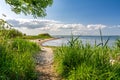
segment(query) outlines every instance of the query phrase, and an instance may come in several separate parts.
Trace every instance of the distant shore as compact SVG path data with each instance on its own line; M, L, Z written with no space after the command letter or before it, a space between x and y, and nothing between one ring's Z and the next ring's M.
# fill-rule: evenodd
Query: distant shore
M42 47L43 45L42 44L48 41L59 39L60 38L48 38L50 39L45 39L40 41L39 43Z
M49 38L47 39L42 39L30 40L30 41L38 43L40 46L44 46L42 44L48 41L59 39L61 38Z

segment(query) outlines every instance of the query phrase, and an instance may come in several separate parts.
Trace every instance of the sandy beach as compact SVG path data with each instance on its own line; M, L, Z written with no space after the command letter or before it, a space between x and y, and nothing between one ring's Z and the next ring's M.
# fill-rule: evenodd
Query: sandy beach
M29 40L36 43L40 45L40 46L44 46L42 44L45 42L58 39L60 38L50 38L48 39L41 39Z

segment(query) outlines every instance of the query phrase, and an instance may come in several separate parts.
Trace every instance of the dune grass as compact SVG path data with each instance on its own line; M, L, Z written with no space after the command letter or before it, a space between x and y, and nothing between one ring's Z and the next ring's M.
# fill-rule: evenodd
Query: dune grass
M34 43L30 42L26 40L20 39L12 39L14 40L5 41L1 43L0 44L0 80L14 80L12 79L17 80L35 80L37 76L35 70L35 61L33 57L37 51L41 50L40 49L38 45Z
M119 45L112 48L108 47L107 45L103 46L95 46L97 45L91 46L91 45L87 43L88 44L83 45L83 43L77 39L74 39L72 38L67 45L63 45L63 46L56 49L55 54L55 65L57 65L56 69L59 74L65 79L70 80L119 80L120 78L120 64L118 60L117 59L118 56L117 56L120 52L120 47L118 47Z

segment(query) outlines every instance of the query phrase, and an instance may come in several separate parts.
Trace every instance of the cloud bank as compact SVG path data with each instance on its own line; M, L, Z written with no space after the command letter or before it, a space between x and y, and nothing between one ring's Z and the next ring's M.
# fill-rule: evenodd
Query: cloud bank
M7 19L7 21L11 24L17 29L27 34L37 34L45 32L47 32L54 35L61 35L59 34L63 35L67 35L71 34L71 32L74 34L79 35L77 34L84 35L95 35L99 34L99 30L100 28L104 30L104 29L109 28L111 28L106 26L107 25L99 24L90 24L86 25L80 24L71 24L63 23L58 21L52 20L46 20L30 19ZM118 26L119 27L120 29L120 26Z

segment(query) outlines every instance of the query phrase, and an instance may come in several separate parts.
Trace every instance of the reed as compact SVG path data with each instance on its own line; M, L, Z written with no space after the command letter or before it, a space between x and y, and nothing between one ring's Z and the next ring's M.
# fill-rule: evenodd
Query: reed
M55 65L57 65L56 69L59 74L63 77L68 80L119 80L120 78L120 63L118 63L116 58L115 55L116 57L118 52L119 54L120 52L118 48L118 47L111 48L107 46L107 44L108 40L104 45L100 46L92 46L88 43L84 45L83 45L81 41L75 38L74 40L73 36L70 42L66 45L64 45L56 49L55 54ZM112 60L113 58L116 62L115 61L113 65L112 62L109 60ZM101 39L102 43L103 43L102 37Z

